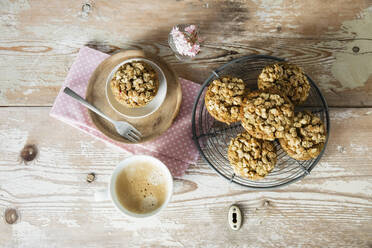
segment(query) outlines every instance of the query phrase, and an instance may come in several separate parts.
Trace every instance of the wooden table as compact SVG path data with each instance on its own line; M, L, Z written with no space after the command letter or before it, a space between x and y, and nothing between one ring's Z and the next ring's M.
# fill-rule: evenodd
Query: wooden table
M289 1L244 0L224 1L200 0L154 1L150 0L134 1L54 1L0 0L0 247L275 247L372 247L372 9L372 2L363 0L313 1ZM235 58L249 54L267 54L286 58L302 66L320 87L330 105L331 123L331 135L325 155L310 176L292 185L269 191L254 191L230 184L221 178L201 160L195 165L191 166L184 177L175 179L175 194L168 208L153 220L133 221L124 217L107 201L95 202L93 196L96 191L104 188L114 166L127 155L48 116L50 108L79 49L84 44L108 53L129 48L141 48L159 55L172 65L181 76L201 83L213 69ZM198 23L205 41L204 49L198 60L183 64L175 59L167 45L167 35L172 25L178 23ZM230 231L226 222L228 206L233 203L239 204L244 213L244 223L240 231ZM92 184L86 181L87 175L92 172L97 175Z

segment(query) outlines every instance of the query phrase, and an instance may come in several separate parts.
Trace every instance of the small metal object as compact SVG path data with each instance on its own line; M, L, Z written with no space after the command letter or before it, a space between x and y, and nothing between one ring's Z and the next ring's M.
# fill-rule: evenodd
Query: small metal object
M213 73L217 78L221 78L220 77L217 72L216 73L213 69L212 71L212 75Z
M92 105L76 93L69 88L67 86L64 90L64 93L70 96L86 107L110 122L114 125L116 130L118 134L130 141L134 143L135 143L141 139L142 135L137 129L127 122L123 121L116 121L112 119L103 113L98 109Z
M307 176L308 175L310 174L310 171L300 162L296 160L296 161L299 166L304 172Z
M355 45L352 49L352 50L354 53L358 53L360 50L360 48L356 46Z
M237 230L239 230L242 224L242 214L238 206L234 205L230 206L228 214L228 221L230 228L236 231Z
M230 184L233 180L235 176L235 172L231 177L230 182Z
M95 179L96 175L95 177L95 173L89 173L87 176L86 180L88 183L92 183Z

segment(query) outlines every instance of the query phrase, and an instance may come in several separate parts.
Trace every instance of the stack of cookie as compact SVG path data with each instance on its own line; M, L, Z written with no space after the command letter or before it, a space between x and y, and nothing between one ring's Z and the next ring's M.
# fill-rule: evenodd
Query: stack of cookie
M277 159L276 148L273 140L278 139L281 146L292 158L299 160L307 160L317 157L323 148L326 137L325 127L320 118L307 111L295 113L294 106L304 103L308 97L310 89L310 85L306 76L301 68L292 64L282 62L264 67L258 78L258 91L249 92L243 80L228 75L215 80L209 85L205 97L205 102L208 112L217 120L229 124L240 121L246 131L231 140L228 150L228 159L236 174L246 178L254 180L263 178L274 169Z

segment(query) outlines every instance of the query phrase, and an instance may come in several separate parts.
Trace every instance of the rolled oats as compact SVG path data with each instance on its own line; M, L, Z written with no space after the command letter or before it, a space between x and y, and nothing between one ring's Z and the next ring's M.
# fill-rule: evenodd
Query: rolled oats
M299 104L305 102L309 94L310 85L306 76L301 68L295 65L287 63L281 62L272 65L266 66L262 71L258 78L258 85L259 89L264 90L273 89L279 92L283 93L295 104Z
M246 89L243 80L233 77L226 76L215 80L209 85L205 97L205 104L208 111L214 118L222 122L229 124L235 122L239 120L239 111L243 98Z
M264 177L273 170L276 163L277 159L276 149L273 143L274 142L257 139L253 137L247 132L243 132L235 138L231 139L228 151L228 158L232 167L233 167L235 173L243 177L255 180L260 179Z
M282 138L285 130L289 128L292 123L294 112L294 107L287 97L279 95L278 93L272 92L265 92L258 91L248 94L246 100L245 98L240 109L240 119L243 126L249 134L256 138L268 140L273 140L276 138Z
M291 128L286 131L284 135L279 141L282 147L287 153L291 157L298 160L308 160L317 157L323 148L326 137L326 133L324 125L320 118L307 111L303 111L305 112L300 112L295 115L293 124L292 124Z
M116 100L120 102L120 103L129 107L140 107L145 105L149 103L155 96L157 92L159 85L158 78L156 73L154 69L149 65L141 61L136 61L134 62L127 63L119 67L119 68L115 73L110 83L111 89L114 95Z

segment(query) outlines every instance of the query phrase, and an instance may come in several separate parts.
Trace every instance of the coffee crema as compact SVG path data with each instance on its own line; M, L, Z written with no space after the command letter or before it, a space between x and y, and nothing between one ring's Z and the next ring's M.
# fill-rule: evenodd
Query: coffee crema
M150 163L151 162L137 162L124 167L122 170L117 176L115 184L115 189L118 200L122 206L131 212L141 214L149 213L157 209L163 205L167 198L168 194L168 184L166 176L162 169L158 166Z

